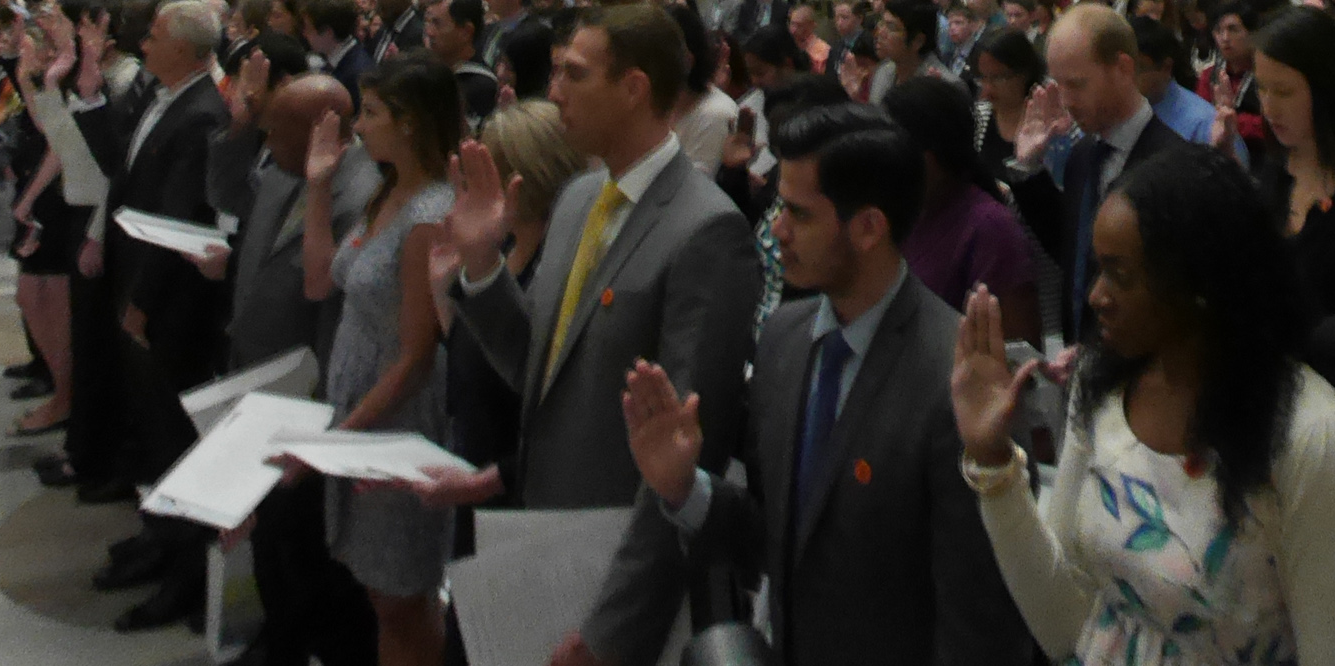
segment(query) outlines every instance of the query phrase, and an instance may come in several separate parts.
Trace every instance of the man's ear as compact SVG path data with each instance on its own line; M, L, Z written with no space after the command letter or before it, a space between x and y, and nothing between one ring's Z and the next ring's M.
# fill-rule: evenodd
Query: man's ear
M867 252L872 250L883 243L890 243L891 231L890 222L881 209L868 205L856 212L848 222L849 239L859 252Z

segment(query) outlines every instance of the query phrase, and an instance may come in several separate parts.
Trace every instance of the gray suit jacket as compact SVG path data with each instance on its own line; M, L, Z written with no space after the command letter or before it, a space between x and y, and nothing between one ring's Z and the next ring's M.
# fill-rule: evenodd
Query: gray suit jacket
M958 463L961 447L948 394L958 315L910 274L883 318L826 446L803 515L792 517L794 459L816 346L810 336L819 301L811 299L784 306L768 321L757 349L755 372L751 382L747 457L749 491L714 476L714 493L706 522L689 546L694 559L723 556L769 574L775 647L790 665L873 664L1028 666L1031 656L1031 638L1004 585L979 516L975 495L961 480Z
M526 295L507 272L483 292L460 300L460 317L482 343L491 362L524 397L517 488L519 501L529 508L590 507L636 504L636 514L593 616L581 627L586 639L598 652L615 655L625 664L653 662L662 645L682 598L684 567L675 531L658 519L656 502L648 492L636 494L641 482L630 453L620 402L626 371L638 357L658 361L681 391L697 391L702 397L702 425L711 443L701 464L719 470L740 442L741 430L735 414L741 407L744 366L753 352L751 324L761 287L761 273L749 225L730 200L680 153L665 168L627 218L615 241L588 280L546 391L542 386L547 350L583 225L603 183L600 171L574 178L555 204L542 256Z
M234 261L234 292L230 327L230 366L240 368L297 346L312 346L323 367L338 319L341 296L336 294L318 304L304 299L302 255L302 225L285 224L305 188L304 179L270 164L257 171L253 169L264 139L258 130L232 138L222 129L211 140L208 161L208 195L210 204L241 219L241 243ZM378 169L362 148L352 147L346 152L333 180L333 232L338 240L364 215L365 207L381 181Z

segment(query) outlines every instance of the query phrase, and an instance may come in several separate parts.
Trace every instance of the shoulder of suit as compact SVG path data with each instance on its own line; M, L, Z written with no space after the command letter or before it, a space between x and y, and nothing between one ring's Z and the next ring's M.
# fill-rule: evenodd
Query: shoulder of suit
M767 319L762 328L757 350L768 349L778 341L787 339L794 334L810 335L810 323L820 307L821 297L817 295L802 298L784 303Z

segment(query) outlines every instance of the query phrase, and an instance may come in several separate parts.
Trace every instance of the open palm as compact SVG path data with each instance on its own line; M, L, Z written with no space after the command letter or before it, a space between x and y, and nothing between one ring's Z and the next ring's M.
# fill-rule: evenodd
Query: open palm
M461 252L492 251L498 247L509 230L508 210L513 208L521 180L516 174L504 188L496 165L487 148L473 139L461 144L458 154L450 160L449 179L455 190L455 202L449 217L450 233Z
M968 297L965 316L960 326L951 381L952 398L958 429L970 457L980 462L1003 460L1009 455L1008 434L1021 389L1039 363L1036 359L1028 362L1013 374L1007 365L999 302L987 290L986 286L982 286Z
M329 110L313 127L306 161L306 177L310 182L327 183L331 179L346 148L341 136L341 119L335 111Z
M693 394L681 400L666 373L660 366L640 360L627 376L627 390L623 397L623 412L626 419L632 454L645 482L671 506L679 506L690 492L703 439L698 417L699 396Z

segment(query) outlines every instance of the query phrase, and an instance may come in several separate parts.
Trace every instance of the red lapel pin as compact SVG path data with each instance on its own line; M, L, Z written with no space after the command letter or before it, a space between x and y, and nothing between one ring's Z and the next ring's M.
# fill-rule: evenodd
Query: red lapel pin
M854 475L856 480L863 485L870 484L872 477L872 469L869 463L864 459L858 459L854 466Z
M608 307L613 303L614 297L614 293L611 288L607 288L602 293L600 302L603 307Z

